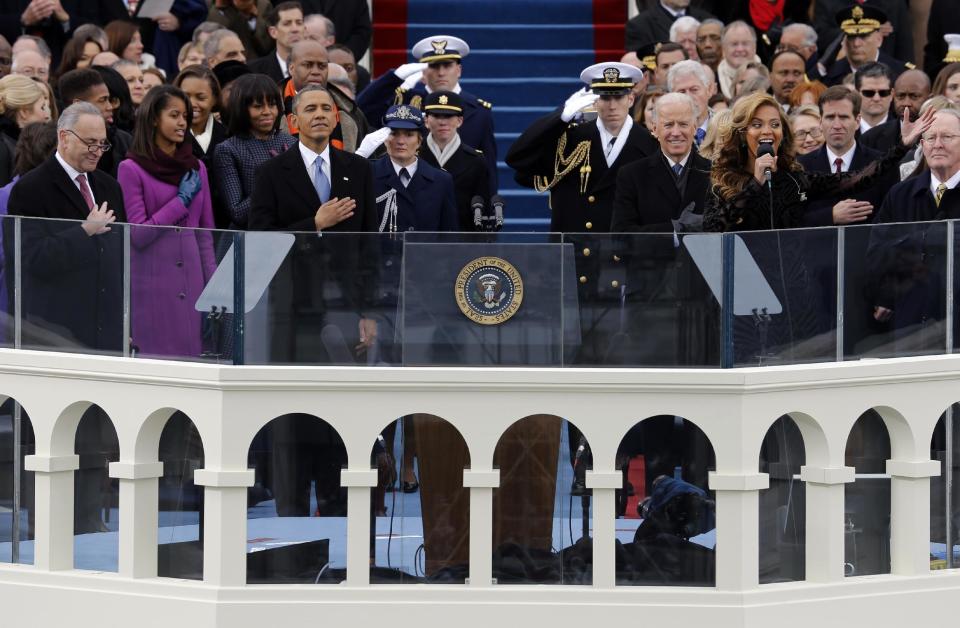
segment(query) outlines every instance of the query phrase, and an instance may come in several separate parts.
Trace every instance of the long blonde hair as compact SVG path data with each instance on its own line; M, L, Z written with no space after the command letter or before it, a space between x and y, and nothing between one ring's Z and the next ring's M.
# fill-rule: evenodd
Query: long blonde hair
M48 98L48 93L41 84L25 76L19 75L9 75L0 79L0 114L14 119L19 110L31 107L39 100L43 98Z
M767 93L756 92L740 98L733 106L729 131L724 142L718 144L714 152L714 161L711 173L711 181L717 193L721 198L730 200L746 186L753 174L747 170L748 161L748 151L746 141L746 130L759 108L766 106L774 107L779 112L782 134L782 138L777 151L777 168L786 171L794 171L802 169L795 159L794 140L792 130L785 114L774 98Z

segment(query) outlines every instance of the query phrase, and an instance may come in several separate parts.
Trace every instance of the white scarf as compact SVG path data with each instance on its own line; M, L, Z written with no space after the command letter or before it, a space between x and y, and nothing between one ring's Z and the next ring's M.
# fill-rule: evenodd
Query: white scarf
M721 90L724 96L731 100L734 98L735 80L737 69L732 67L724 57L717 68L717 79ZM752 61L760 64L760 57L755 55ZM751 62L745 60L744 64Z
M441 148L434 139L432 134L428 135L426 144L436 158L439 166L443 168L448 160L456 153L462 143L459 134L455 133L452 139L445 147Z

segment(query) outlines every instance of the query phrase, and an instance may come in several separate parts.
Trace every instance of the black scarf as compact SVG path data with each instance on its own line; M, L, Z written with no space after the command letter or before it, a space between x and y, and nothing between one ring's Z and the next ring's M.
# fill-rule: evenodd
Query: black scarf
M138 154L132 150L128 152L127 157L139 165L154 178L160 181L171 185L178 186L182 178L188 171L199 169L199 161L193 153L192 144L186 141L179 144L172 156L154 147L150 156Z

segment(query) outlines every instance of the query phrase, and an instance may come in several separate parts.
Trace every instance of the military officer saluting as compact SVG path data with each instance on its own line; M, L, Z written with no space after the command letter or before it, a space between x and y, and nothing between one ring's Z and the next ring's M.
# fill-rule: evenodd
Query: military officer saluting
M582 72L580 78L588 86L569 97L562 108L536 121L514 142L506 157L506 163L515 170L517 183L541 191L549 191L552 211L551 230L557 232L610 231L616 176L623 165L655 153L659 148L655 138L642 126L633 122L630 112L635 100L632 90L634 84L642 79L641 70L629 64L610 62L592 65ZM597 114L596 122L581 122L583 109L595 106Z
M496 148L491 104L463 90L459 83L462 71L461 60L469 55L470 49L466 42L459 38L445 35L438 35L420 40L411 51L418 62L405 64L380 76L358 95L357 102L369 120L381 120L391 105L408 104L419 109L427 95L435 91L451 91L461 96L463 112L463 123L459 132L463 142L481 151L487 163L491 194L497 192L496 170Z
M458 131L463 126L463 102L459 95L451 91L434 91L423 100L423 111L425 115L425 124L429 133L420 151L420 156L423 161L452 174L461 231L472 231L476 229L472 201L475 197L480 197L488 211L490 207L489 173L483 154L462 141Z
M883 40L883 36L880 30L881 25L888 21L886 14L879 9L866 5L854 5L838 12L835 19L844 35L843 44L846 56L832 64L823 80L828 86L840 84L847 75L868 63L877 62L885 64L891 71L893 82L903 71L916 68L913 64L901 61L880 50Z

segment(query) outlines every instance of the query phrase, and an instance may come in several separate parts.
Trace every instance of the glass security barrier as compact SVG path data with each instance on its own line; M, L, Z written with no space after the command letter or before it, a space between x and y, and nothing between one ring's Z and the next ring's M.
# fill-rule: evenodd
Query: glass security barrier
M960 539L958 539L958 525L960 521L960 404L953 404L940 416L931 440L931 459L940 462L941 474L930 478L930 569L954 569L960 566Z
M890 573L891 503L891 477L886 471L886 462L891 456L890 434L879 411L871 408L859 417L848 435L845 453L845 465L855 469L855 482L845 485L844 537L845 541L845 576L855 576Z
M74 473L74 569L117 572L119 557L119 531L121 523L119 515L119 480L109 477L109 463L119 461L119 443L115 426L111 417L99 405L91 404L83 411L75 431L75 451L79 459L79 467Z
M0 406L0 562L7 562L32 564L34 553L34 526L35 522L34 473L24 469L25 456L35 454L35 441L33 429L28 414L14 399L8 398Z
M758 470L769 475L769 487L759 493L759 580L760 584L805 580L806 520L806 483L800 480L800 472L806 458L803 438L798 425L791 416L786 415L777 419L768 430L762 443Z
M718 234L567 233L563 234L564 272L577 290L567 298L572 306L565 312L577 322L573 327L579 332L564 346L565 366L718 367L720 363L722 276L722 236Z
M203 580L203 516L204 492L202 487L195 485L193 480L194 472L204 466L203 444L198 431L190 417L179 411L174 411L168 419L161 433L157 458L163 465L163 476L158 479L158 576L186 579Z

